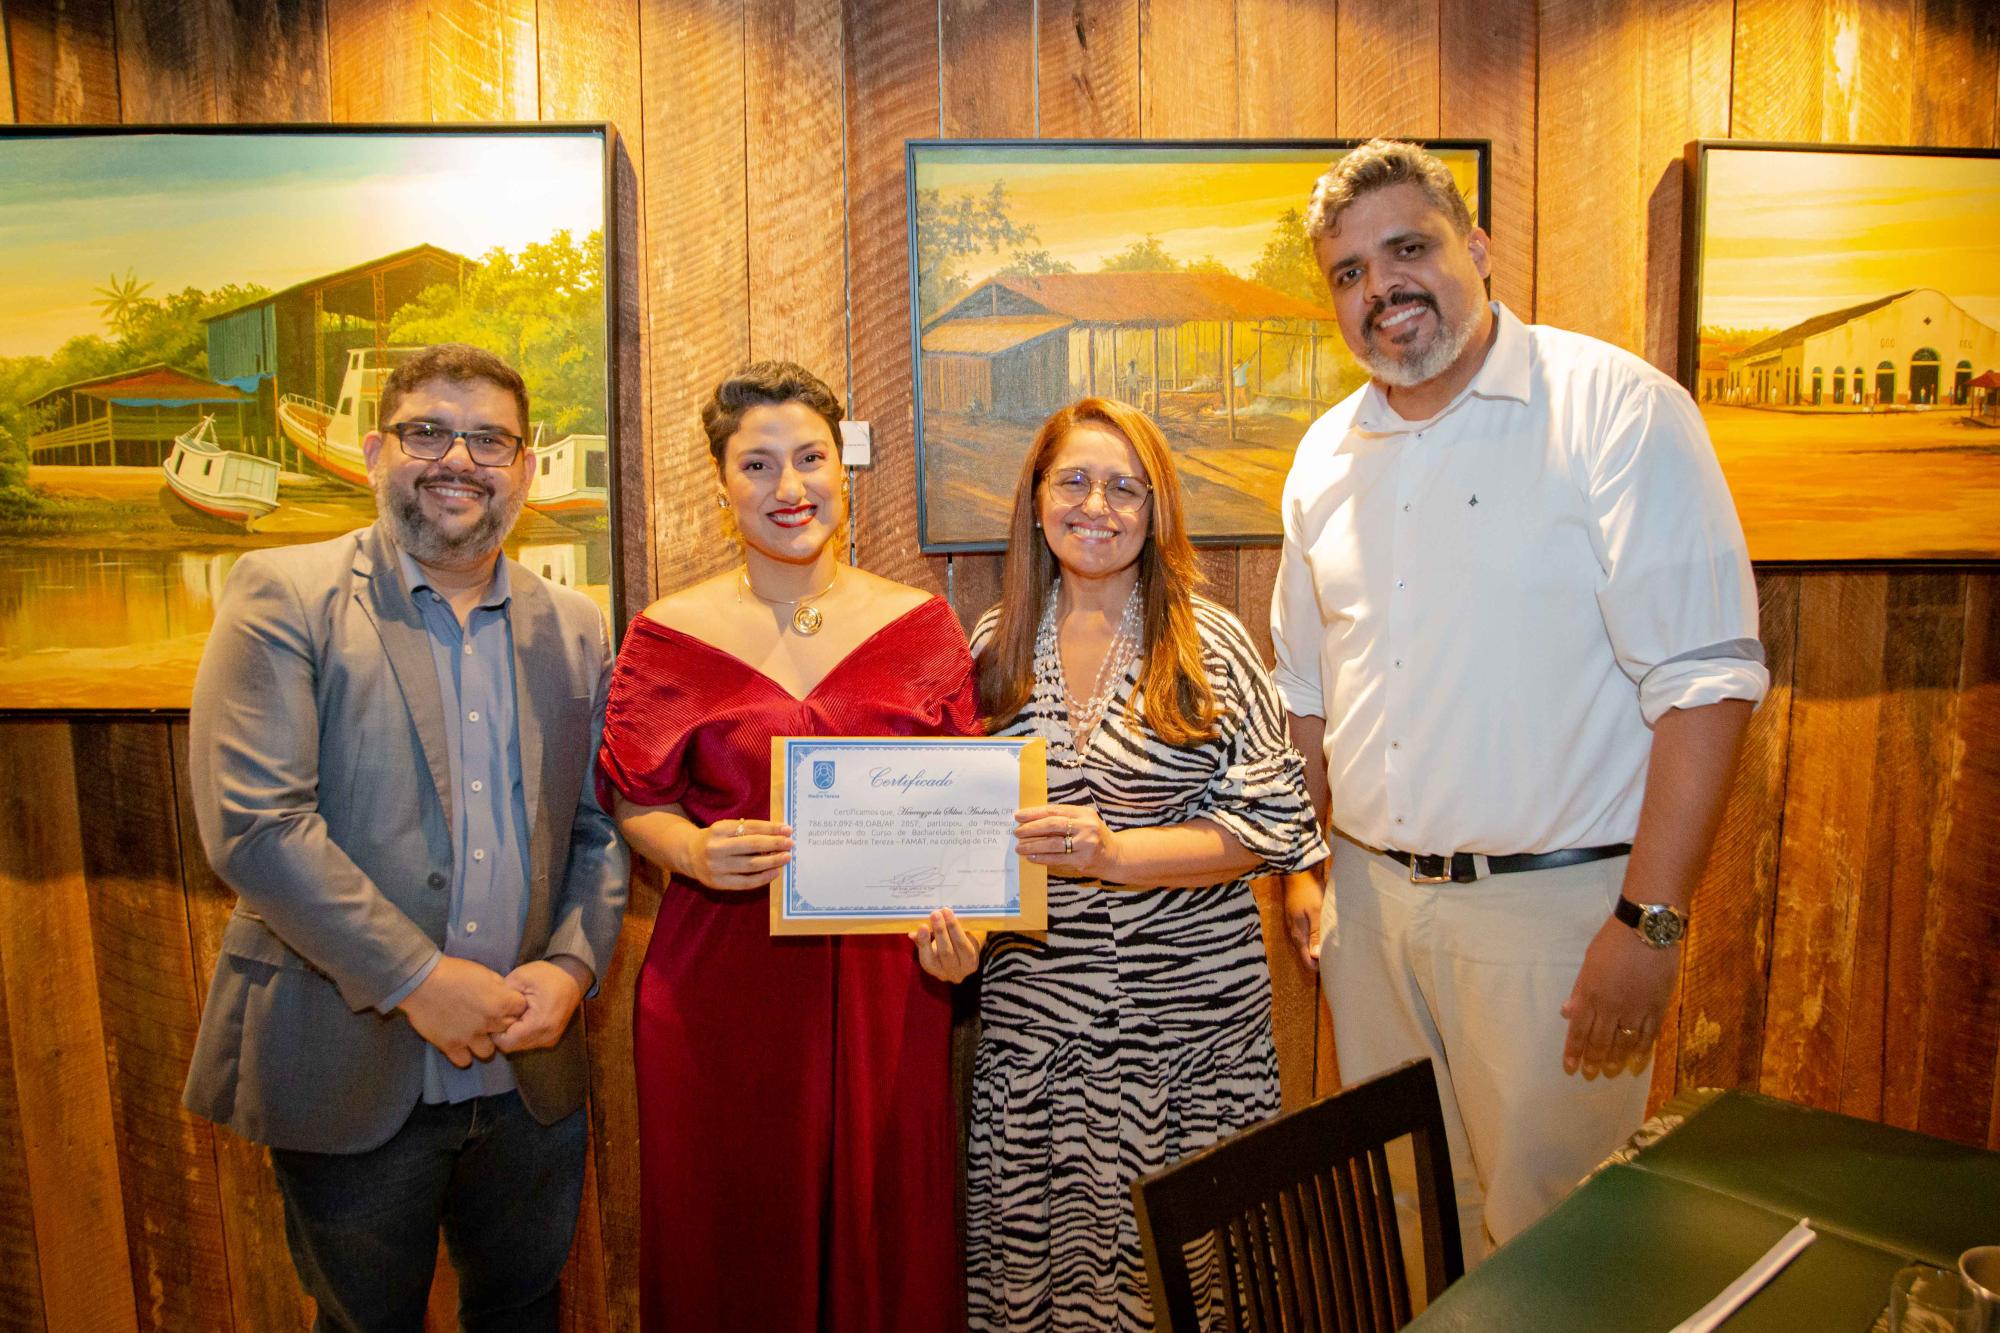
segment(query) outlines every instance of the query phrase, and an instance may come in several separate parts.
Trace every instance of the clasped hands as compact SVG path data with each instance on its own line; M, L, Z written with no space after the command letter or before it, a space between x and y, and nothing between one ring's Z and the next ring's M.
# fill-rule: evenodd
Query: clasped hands
M472 960L445 956L399 1007L414 1029L457 1067L464 1068L499 1053L534 1050L556 1045L580 1002L587 983L579 975L583 965L569 961L532 960L503 976Z

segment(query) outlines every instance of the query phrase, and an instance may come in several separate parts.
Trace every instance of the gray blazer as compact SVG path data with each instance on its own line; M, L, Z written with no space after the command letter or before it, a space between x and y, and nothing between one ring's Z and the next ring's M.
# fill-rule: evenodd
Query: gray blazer
M252 1140L290 1149L352 1154L382 1144L398 1129L422 1094L425 1043L406 1020L375 1009L446 940L452 864L452 803L444 708L421 615L405 589L394 548L379 525L326 542L249 553L232 568L197 675L190 717L192 799L201 836L215 873L238 894L203 1014L183 1101L189 1109ZM603 620L590 600L511 564L511 616L531 885L520 960L569 953L604 975L628 890L628 854L590 781L611 669ZM580 1012L555 1048L509 1056L525 1106L545 1124L582 1106L588 1078Z

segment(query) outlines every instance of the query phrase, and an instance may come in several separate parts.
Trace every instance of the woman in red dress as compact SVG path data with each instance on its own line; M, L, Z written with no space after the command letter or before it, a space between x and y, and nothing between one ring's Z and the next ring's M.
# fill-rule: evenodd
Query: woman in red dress
M756 1333L934 1333L963 1327L961 1269L954 1229L955 1134L948 1082L950 1010L947 987L918 969L910 942L895 936L771 937L767 886L790 857L790 829L769 819L769 743L774 736L975 734L975 689L962 630L943 600L840 563L849 506L838 449L839 402L818 378L790 363L764 362L725 379L703 411L720 494L741 536L743 564L656 602L630 625L614 672L600 757L600 791L634 849L670 873L636 991L635 1038L641 1145L641 1311L645 1328Z

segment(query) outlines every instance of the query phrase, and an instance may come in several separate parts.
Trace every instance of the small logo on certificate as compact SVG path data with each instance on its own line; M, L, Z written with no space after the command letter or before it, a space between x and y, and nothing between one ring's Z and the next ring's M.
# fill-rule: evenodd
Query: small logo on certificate
M833 786L835 779L835 764L830 759L812 762L812 779L815 789L823 791L828 790Z

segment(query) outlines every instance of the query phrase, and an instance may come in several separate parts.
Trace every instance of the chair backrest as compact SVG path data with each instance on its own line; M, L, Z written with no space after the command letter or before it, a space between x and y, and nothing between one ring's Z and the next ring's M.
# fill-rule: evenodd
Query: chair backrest
M1433 1300L1464 1271L1455 1196L1434 1072L1428 1059L1418 1059L1247 1130L1134 1183L1132 1189L1158 1328L1200 1333L1203 1300L1218 1308L1210 1315L1233 1333L1291 1333L1295 1330L1390 1332L1410 1320L1410 1299L1384 1145L1406 1134L1413 1137L1428 1295Z

